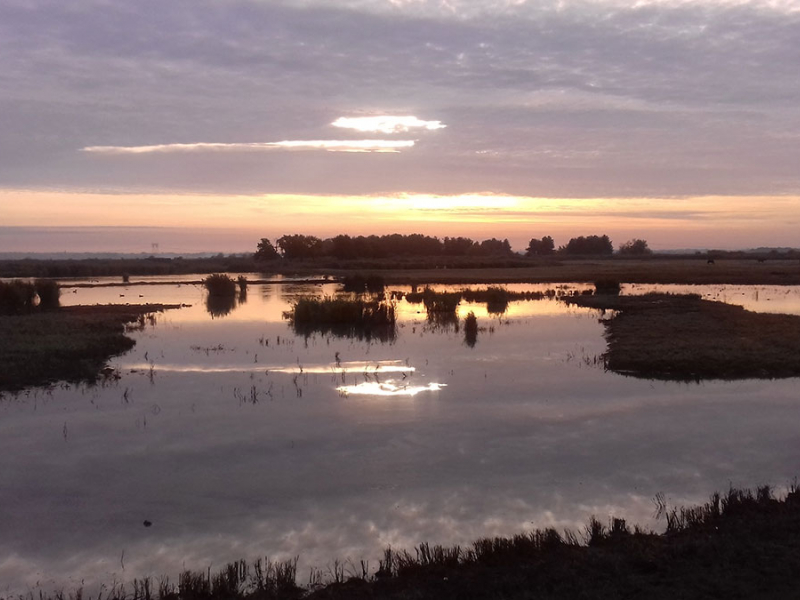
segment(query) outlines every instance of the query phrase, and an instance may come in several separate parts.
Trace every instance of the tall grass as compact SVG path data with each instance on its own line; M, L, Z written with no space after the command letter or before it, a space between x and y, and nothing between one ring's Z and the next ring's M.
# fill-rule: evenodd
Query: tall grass
M222 297L230 297L236 295L237 285L235 281L227 275L218 273L216 273L209 276L202 281L208 292L209 296Z
M301 298L292 305L292 309L284 314L296 332L305 335L313 333L329 333L345 337L355 337L361 339L377 339L381 341L390 341L396 337L396 325L395 304L384 299L340 298L325 298Z

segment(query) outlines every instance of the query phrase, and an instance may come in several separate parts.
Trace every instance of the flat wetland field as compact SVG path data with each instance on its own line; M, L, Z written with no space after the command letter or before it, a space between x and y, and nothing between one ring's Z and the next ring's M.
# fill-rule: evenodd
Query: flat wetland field
M622 283L689 284L800 285L800 261L792 259L759 261L752 259L719 259L710 264L704 259L678 259L654 257L643 259L595 259L541 260L512 267L502 266L479 268L402 268L394 269L366 268L361 270L382 275L387 284L419 284L434 283L449 284L534 283L592 282L598 279L615 279ZM345 269L333 269L324 271L335 277L348 275L359 271L359 267L354 265ZM294 270L299 273L314 271L309 267Z
M442 257L354 260L333 260L329 259L255 262L252 258L234 257L223 259L142 259L108 260L97 259L52 261L36 260L0 261L0 277L57 277L65 284L68 277L130 276L132 284L138 276L152 275L165 276L219 272L316 277L323 273L336 278L359 273L380 274L388 284L415 284L438 283L446 284L590 282L600 278L612 278L624 283L795 285L800 284L800 261L796 258L728 258L714 257L712 265L706 256L686 256L655 255L648 257L631 258L607 257L486 257L479 259L460 257Z

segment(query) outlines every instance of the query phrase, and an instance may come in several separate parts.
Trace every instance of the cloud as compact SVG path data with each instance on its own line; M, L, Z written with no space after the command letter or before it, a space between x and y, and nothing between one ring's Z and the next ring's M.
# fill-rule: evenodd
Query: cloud
M212 152L269 151L278 150L323 150L333 152L373 152L390 153L413 147L416 141L411 140L285 140L285 141L262 143L196 143L186 144L180 143L170 144L135 146L90 146L82 148L84 152L100 154L136 154L159 153Z
M369 194L408 191L449 195L484 190L500 193L556 197L800 193L800 146L785 132L800 131L800 83L794 68L800 61L800 2L616 1L544 0L540 2L448 0L399 2L379 0L172 1L79 0L75 2L9 0L0 4L0 114L4 115L0 152L0 178L6 186L145 190L154 188L214 193L257 193ZM375 148L360 161L351 161L341 152L265 152L232 145L238 151L162 151L157 160L128 161L98 169L85 147L146 148L155 140L324 140L328 137L425 137L391 161L382 161ZM447 124L446 135L413 122L374 122L375 117L412 117L425 124ZM359 126L334 129L340 134L322 133L320 125L338 122Z
M353 129L360 132L375 132L389 134L403 132L407 132L411 129L417 128L428 130L434 130L447 127L438 120L425 121L413 116L390 116L353 117L340 117L331 124L335 127Z

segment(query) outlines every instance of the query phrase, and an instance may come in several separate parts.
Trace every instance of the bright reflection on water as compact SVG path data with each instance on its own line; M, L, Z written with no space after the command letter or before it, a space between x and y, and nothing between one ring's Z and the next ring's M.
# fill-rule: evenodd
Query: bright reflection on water
M534 527L581 527L592 513L603 520L612 514L654 527L652 497L661 490L672 503L698 502L729 485L784 484L799 474L797 380L678 383L637 380L604 372L598 356L606 349L597 314L551 300L511 303L507 314L490 316L482 304L461 305L459 327L428 323L423 306L399 302L398 337L386 344L323 336L295 337L281 314L302 294L335 294L335 285L276 284L255 285L225 316L210 318L201 287L191 284L77 289L64 293L64 303L163 302L192 305L159 315L155 326L136 333L137 347L112 361L122 377L103 386L35 390L0 401L0 593L41 585L45 591L164 574L173 578L183 568L216 570L229 560L301 556L301 582L311 565L324 569L335 559L367 559L374 568L382 547L408 548L420 542L465 544L481 536L510 534ZM799 288L715 288L700 293L746 299L754 306L795 306ZM479 319L475 348L464 343L463 317L472 310ZM510 286L519 289L545 289L553 286Z

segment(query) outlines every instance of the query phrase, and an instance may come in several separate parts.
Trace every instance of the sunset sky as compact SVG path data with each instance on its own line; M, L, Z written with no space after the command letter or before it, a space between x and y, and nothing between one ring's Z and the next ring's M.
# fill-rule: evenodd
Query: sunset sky
M633 237L645 237L653 248L741 248L761 246L800 246L800 0L339 0L2 0L0 16L0 251L150 251L154 242L165 252L253 250L259 238L299 232L318 236L398 232L507 238L521 251L531 237L552 235L558 245L577 235L609 234L616 246Z

